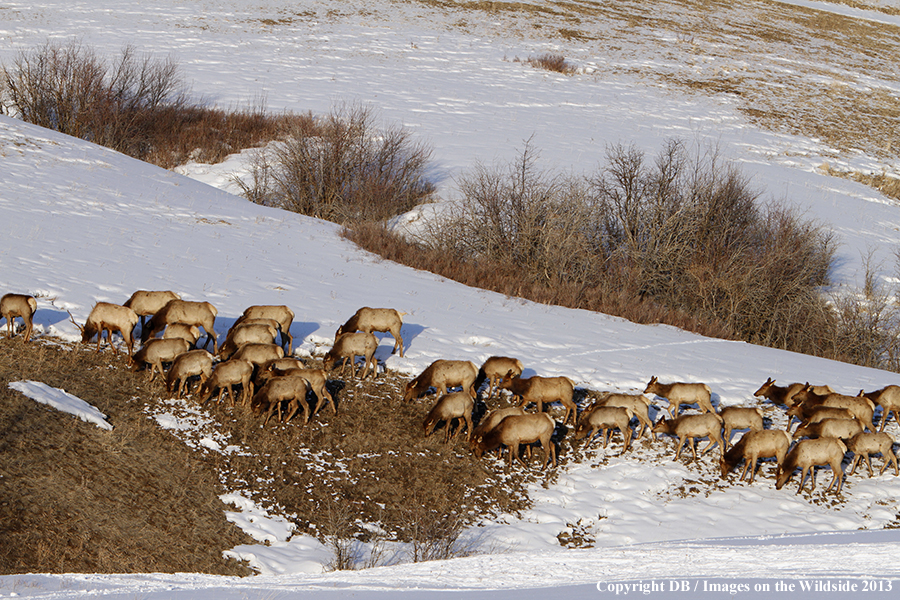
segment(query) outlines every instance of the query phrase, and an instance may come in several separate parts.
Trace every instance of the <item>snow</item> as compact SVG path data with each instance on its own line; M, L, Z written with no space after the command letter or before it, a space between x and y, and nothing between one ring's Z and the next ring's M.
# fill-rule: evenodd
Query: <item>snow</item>
M106 415L90 404L79 398L61 389L51 387L41 382L30 381L10 382L9 387L40 403L46 404L60 411L74 415L84 421L95 424L102 429L109 430L113 429L112 425L106 421Z
M764 379L829 383L844 394L900 382L900 375L746 344L697 336L666 326L644 326L601 314L540 305L468 287L378 259L344 241L337 225L250 204L234 194L233 175L244 173L248 152L215 166L191 164L171 173L86 143L0 115L0 290L36 294L35 334L80 339L67 311L82 322L96 301L124 302L135 289L173 289L189 300L209 300L220 310L216 326L221 334L250 304L287 304L298 314L291 331L303 356L331 343L335 329L360 306L389 306L405 311L406 357L392 355L384 338L375 356L392 370L415 375L436 358L467 359L479 364L490 355L520 356L528 374L569 376L579 387L640 393L649 378L708 382L716 405L747 405ZM475 163L510 160L529 137L547 168L589 172L602 161L605 144L625 142L652 153L670 136L717 147L772 198L788 200L840 234L835 281L852 287L870 250L876 261L889 261L900 238L900 214L894 202L866 186L820 173L820 165L896 173L897 167L865 152L841 153L818 140L752 128L729 98L689 96L642 79L632 71L668 61L617 37L624 51L607 55L578 42L524 35L508 17L428 10L415 3L371 2L363 13L331 0L304 2L303 9L283 0L200 2L59 2L46 0L0 6L0 61L49 39L79 39L102 53L116 53L126 42L145 52L174 53L196 93L221 106L239 106L260 97L269 109L326 112L342 102L370 102L388 122L400 122L436 148L434 173L442 198L454 196L455 177ZM719 484L714 459L685 464L634 450L621 457L616 444L587 451L549 486L532 485L533 507L519 518L506 514L466 532L479 555L446 561L392 565L353 572L322 573L332 554L309 534L292 533L281 515L266 513L235 490L223 496L229 518L254 533L260 544L232 549L262 573L242 580L201 575L20 575L0 577L0 595L48 598L221 598L352 595L370 599L402 590L408 599L487 590L502 597L535 598L551 593L582 597L617 594L609 583L659 584L667 597L694 597L693 586L713 581L773 586L807 581L882 582L865 597L893 597L884 584L899 578L897 523L900 477L849 477L840 503L820 494L827 472L821 474L814 501L794 494L796 479L777 492L767 470L752 483ZM175 402L151 417L201 452L242 452L217 438L203 410ZM512 60L549 50L575 57L581 70L577 77L548 74ZM852 10L834 3L801 3L881 21L893 18L857 2ZM594 539L595 549L562 549L557 535L576 530ZM400 220L425 219L434 207L424 207ZM779 410L765 411L775 427L785 425ZM797 591L764 597L814 597Z

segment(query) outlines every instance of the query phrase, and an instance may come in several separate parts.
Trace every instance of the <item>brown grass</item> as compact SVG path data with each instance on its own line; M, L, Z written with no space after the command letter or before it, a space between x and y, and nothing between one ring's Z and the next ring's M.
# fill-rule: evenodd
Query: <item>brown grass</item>
M575 68L570 65L562 55L554 53L546 53L535 57L530 57L523 61L515 60L519 62L524 62L531 65L532 67L565 74L571 74L575 72Z

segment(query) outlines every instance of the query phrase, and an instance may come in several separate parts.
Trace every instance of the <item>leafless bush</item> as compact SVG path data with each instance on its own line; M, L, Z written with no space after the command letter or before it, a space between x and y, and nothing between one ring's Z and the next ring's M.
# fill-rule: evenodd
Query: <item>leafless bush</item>
M414 500L407 502L402 512L402 526L409 538L410 556L412 562L421 562L467 556L475 551L461 540L461 536L466 526L465 520L453 511L446 511L433 507L429 508Z
M251 173L252 182L238 182L249 199L269 205L341 223L384 219L409 210L434 191L425 174L431 152L425 145L413 142L409 132L401 127L391 126L381 129L376 127L374 112L369 107L355 106L336 110L322 119L292 127L284 132L283 141L271 145L257 161Z
M525 62L536 68L547 70L564 74L570 74L575 70L566 60L564 56L556 53L545 53L536 57L529 57Z

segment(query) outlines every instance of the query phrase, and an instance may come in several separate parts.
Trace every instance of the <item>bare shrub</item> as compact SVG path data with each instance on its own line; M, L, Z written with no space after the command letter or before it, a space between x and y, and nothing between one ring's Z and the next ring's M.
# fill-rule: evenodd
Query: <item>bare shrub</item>
M412 498L406 502L401 514L401 524L409 540L409 554L412 562L420 562L468 556L475 551L460 539L467 525L466 521L453 511L447 510L448 506L436 507L426 506Z
M567 62L564 56L556 53L545 53L538 56L531 56L523 62L532 66L532 67L560 73L569 75L574 72L574 68Z
M252 182L238 181L247 197L253 201L340 223L384 219L406 211L427 198L435 189L425 175L431 152L427 146L412 141L410 133L402 127L390 126L379 129L376 125L374 112L369 107L353 106L335 110L326 117L293 125L285 130L281 141L260 152L266 154L257 158L251 173Z

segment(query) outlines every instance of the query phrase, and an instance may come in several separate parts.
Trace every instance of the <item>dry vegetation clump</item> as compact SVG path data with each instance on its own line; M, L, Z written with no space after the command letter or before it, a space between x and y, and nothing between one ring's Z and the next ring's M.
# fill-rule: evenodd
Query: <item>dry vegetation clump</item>
M525 62L533 67L563 74L572 74L576 69L567 62L564 56L556 53L545 53L536 57L531 56L524 61L516 60L518 62Z

